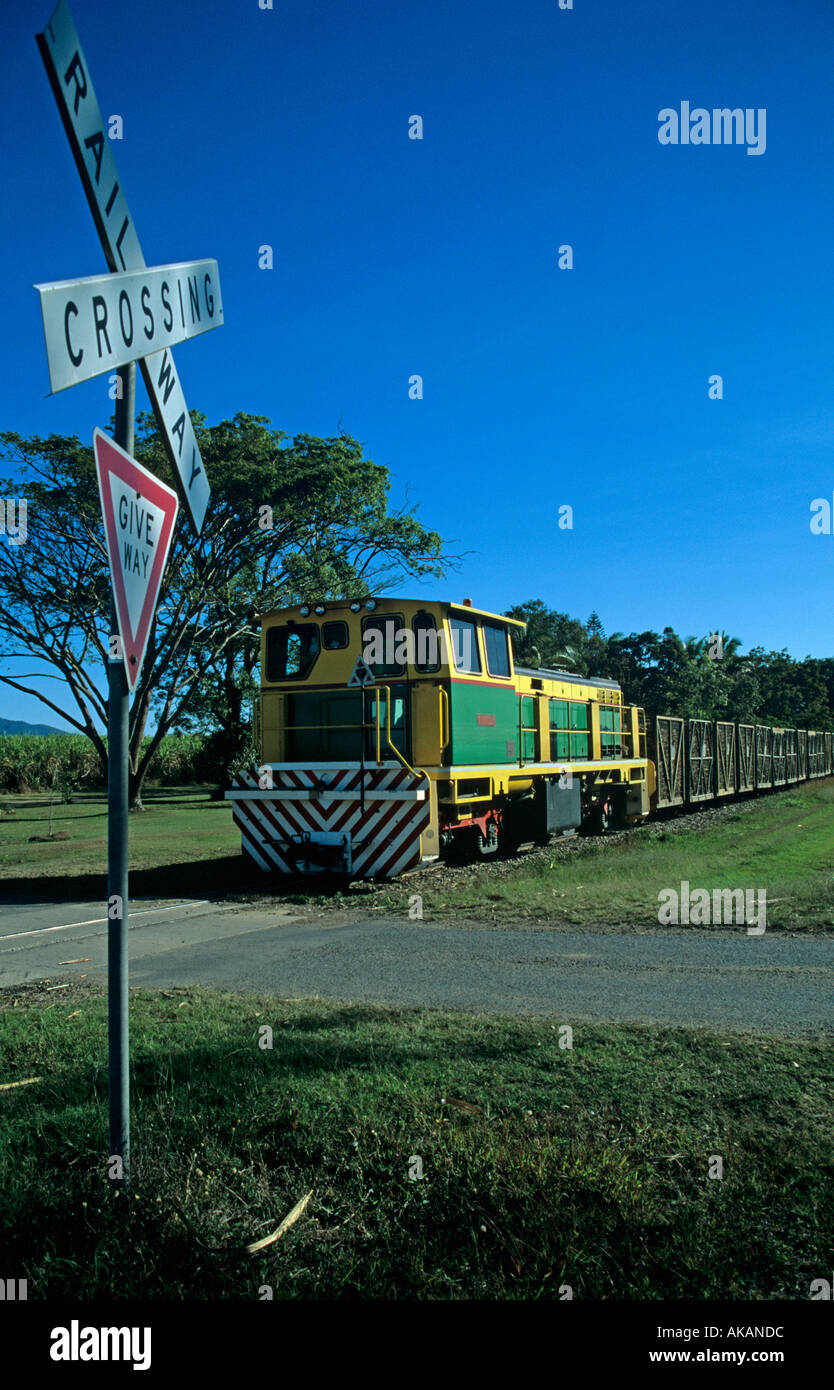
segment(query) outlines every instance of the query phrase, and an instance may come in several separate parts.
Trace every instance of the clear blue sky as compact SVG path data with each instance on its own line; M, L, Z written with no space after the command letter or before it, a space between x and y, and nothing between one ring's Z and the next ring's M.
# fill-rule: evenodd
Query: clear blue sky
M834 122L831 118L834 6L822 0L578 1L566 11L554 0L425 0L415 5L322 0L276 0L270 12L250 0L135 0L122 6L72 0L71 7L104 114L120 113L126 134L114 150L148 264L215 256L220 266L226 326L175 350L187 402L214 421L242 410L266 415L287 432L352 433L392 472L394 501L418 501L422 519L468 556L461 572L424 590L498 610L533 596L583 619L596 608L608 632L673 626L685 636L722 628L751 645L788 649L795 656L832 654L833 536L810 534L810 500L834 494ZM3 331L0 426L26 433L75 432L87 440L111 415L105 376L51 398L35 284L107 269L33 37L51 14L51 0L18 0L2 15ZM766 152L754 157L742 146L661 146L657 112L686 100L694 106L766 109ZM2 693L6 716L54 722L36 701ZM275 270L258 270L260 244L274 245ZM574 506L574 530L557 529L559 505ZM559 245L573 246L575 269L557 269ZM708 378L723 375L724 400L708 400ZM423 375L424 399L408 399L410 374ZM410 115L423 116L423 141L407 138Z

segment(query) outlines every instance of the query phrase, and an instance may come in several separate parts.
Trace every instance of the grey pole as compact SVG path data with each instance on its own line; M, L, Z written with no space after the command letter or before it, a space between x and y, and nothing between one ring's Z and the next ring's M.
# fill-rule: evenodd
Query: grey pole
M109 1156L121 1158L124 1184L129 1183L130 1151L128 990L128 816L129 692L123 658L108 661L108 1035L109 1059ZM114 442L132 456L134 441L136 362L119 369L119 392L115 404ZM111 592L110 625L111 638L119 633L115 601Z

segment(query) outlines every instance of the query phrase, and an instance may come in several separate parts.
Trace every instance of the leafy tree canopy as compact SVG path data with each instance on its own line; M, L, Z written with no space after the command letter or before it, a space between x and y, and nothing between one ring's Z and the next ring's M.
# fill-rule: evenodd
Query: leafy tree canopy
M834 729L834 658L795 660L786 651L768 652L756 646L745 656L740 655L740 639L724 633L682 638L669 626L661 634L651 631L606 636L599 615L593 611L585 622L548 608L541 600L530 600L507 611L507 615L529 623L525 637L513 637L517 663L569 670L577 674L615 679L622 686L627 702L645 707L647 715L673 714L685 717L767 722L779 726Z
M440 576L451 558L443 555L440 535L423 527L413 507L389 511L390 480L387 468L365 457L361 443L344 433L325 439L302 433L291 439L264 417L240 413L211 427L197 411L191 416L212 491L210 508L199 539L181 510L143 668L131 706L132 803L138 803L143 778L165 732L202 722L218 729L228 753L244 739L243 709L259 658L259 614L300 601L359 596L400 583L405 576ZM73 437L24 438L8 431L0 435L0 458L9 475L0 480L3 495L27 500L27 537L24 545L0 544L0 658L31 656L34 670L14 677L0 665L0 682L33 695L90 739L106 762L107 681L110 587L92 447ZM171 485L175 482L153 416L143 413L137 420L134 457ZM151 714L157 720L150 741L142 744Z

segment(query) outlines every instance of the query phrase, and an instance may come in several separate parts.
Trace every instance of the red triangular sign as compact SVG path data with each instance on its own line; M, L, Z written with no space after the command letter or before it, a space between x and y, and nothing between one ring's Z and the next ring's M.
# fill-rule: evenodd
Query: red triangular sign
M98 428L94 432L94 451L110 569L128 685L133 692L139 677L179 507L176 493L138 463Z

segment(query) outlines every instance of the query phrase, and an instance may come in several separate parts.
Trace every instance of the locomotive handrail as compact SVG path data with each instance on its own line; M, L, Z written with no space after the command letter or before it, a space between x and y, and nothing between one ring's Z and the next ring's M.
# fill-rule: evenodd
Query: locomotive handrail
M376 724L376 739L377 763L381 762L380 751L380 714L381 702L379 698L379 692L384 691L386 696L386 740L389 748L401 764L414 776L427 776L421 769L419 772L412 767L392 742L391 733L391 696L390 687L386 685L376 685L374 691L377 697L375 702Z
M415 770L399 751L393 742L391 728L391 694L390 687L386 685L374 685L373 690L375 697L375 718L370 727L375 731L376 764L382 763L382 742L383 726L381 720L381 701L378 694L384 692L385 698L386 716L384 730L387 747L406 770L415 776L427 776L422 770ZM284 726L285 730L308 732L319 731L325 727L332 730L354 730L357 726L352 723L330 723L325 726L320 724L288 724ZM368 725L364 723L359 726L363 734Z
M416 771L399 751L393 742L391 728L391 686L374 684L370 692L375 696L375 716L369 724L364 717L359 727L364 740L365 729L375 730L375 742L376 764L382 763L382 745L383 727L381 719L381 700L378 693L384 693L386 709L386 716L384 730L386 746L405 769L415 776L426 776L422 769ZM325 724L284 724L284 732L319 732L325 728L332 730L354 730L358 726L354 723L343 723L329 722ZM333 690L341 690L338 686Z
M448 745L450 737L450 709L448 693L441 683L438 688L439 737L441 758ZM444 739L444 708L445 710L445 724L446 735Z
M262 692L258 691L254 696L252 708L253 718L253 742L256 749L261 749L261 735L262 713L261 708Z

